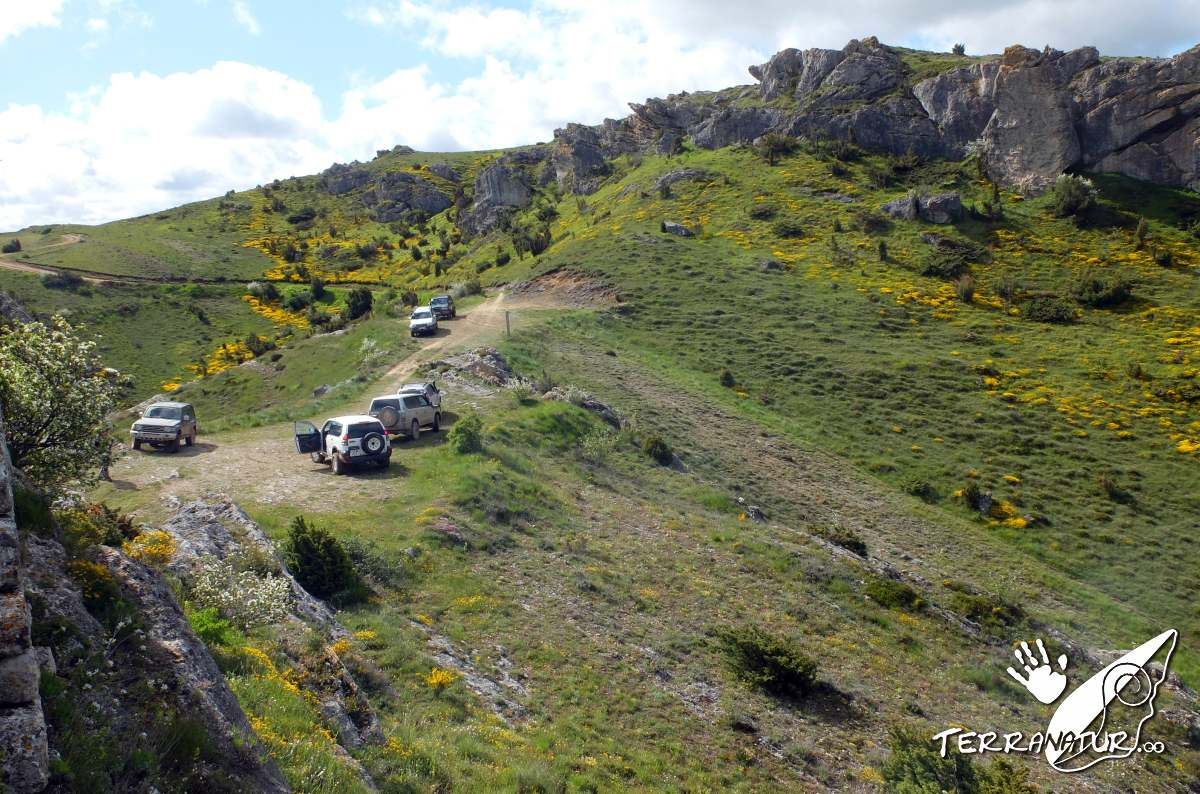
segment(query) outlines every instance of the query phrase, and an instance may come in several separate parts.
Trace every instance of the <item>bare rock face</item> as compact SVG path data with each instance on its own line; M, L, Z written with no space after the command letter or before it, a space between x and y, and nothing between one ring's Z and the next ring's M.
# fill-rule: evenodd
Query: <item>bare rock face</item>
M968 144L977 139L995 111L994 99L996 78L999 71L999 62L975 63L969 67L954 69L915 84L912 91L925 113L934 124L948 152L956 158L966 155Z
M20 540L15 518L11 488L14 470L9 459L3 429L3 417L0 413L0 789L20 793L41 791L48 783L49 763L46 728L39 693L40 670L31 637L31 611L24 591L25 583Z
M609 167L603 151L599 133L595 129L577 124L570 124L565 128L554 130L555 143L552 158L558 184L565 190L578 194L589 194L598 189L600 180L609 173Z
M349 164L335 164L318 176L318 185L332 195L341 195L364 186L372 181L372 173L356 162Z
M1084 48L1069 53L1048 49L1042 52L1014 45L1005 51L996 79L994 98L996 109L982 134L985 147L985 160L989 174L1002 183L1033 191L1044 189L1063 171L1079 160L1081 149L1074 125L1074 107L1069 87L1070 81L1079 70L1098 64L1098 54L1094 48Z
M524 174L517 168L502 162L496 162L481 169L476 177L474 199L472 209L460 219L459 225L465 233L472 236L484 233L495 226L505 211L528 206L531 200L531 191Z
M714 149L755 139L774 128L786 118L786 112L776 108L752 107L730 107L721 109L692 128L690 133L697 146L708 149Z

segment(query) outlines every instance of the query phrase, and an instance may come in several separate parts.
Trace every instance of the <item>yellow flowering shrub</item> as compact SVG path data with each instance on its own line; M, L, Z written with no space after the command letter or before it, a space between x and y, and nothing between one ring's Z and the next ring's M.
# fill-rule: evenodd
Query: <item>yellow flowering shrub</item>
M133 539L125 542L122 546L122 550L130 557L158 570L164 567L170 562L178 548L178 544L175 538L170 533L160 530L149 530L141 533Z
M434 667L428 675L423 678L425 682L434 692L439 694L455 682L459 677L458 673L449 669Z

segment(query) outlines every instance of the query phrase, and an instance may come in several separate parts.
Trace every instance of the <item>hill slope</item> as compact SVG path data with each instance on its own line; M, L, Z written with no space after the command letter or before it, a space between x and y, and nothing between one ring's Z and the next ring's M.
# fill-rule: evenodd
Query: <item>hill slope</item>
M755 71L761 85L645 102L626 120L558 131L554 143L505 152L433 154L404 151L107 227L54 229L84 242L24 251L11 259L113 275L108 284L46 285L34 274L0 270L0 284L41 312L64 304L105 334L114 365L132 371L144 393L193 378L185 364L247 334L280 335L280 360L224 370L181 386L181 394L220 416L218 443L236 448L256 432L286 445L285 419L354 405L385 366L376 358L355 383L353 357L370 348L399 359L404 296L482 280L484 287L565 272L621 299L619 307L536 316L537 325L499 343L519 372L585 388L673 447L685 473L654 466L625 437L608 457L586 453L602 426L581 410L553 403L515 404L504 392L454 394L485 412L494 447L468 464L436 444L412 451L403 478L367 481L338 513L249 490L247 510L277 534L300 507L346 536L377 540L394 561L406 547L432 555L394 606L371 605L345 617L376 636L362 651L405 681L425 662L422 622L500 665L511 654L531 672L533 722L519 733L519 760L504 773L612 785L731 787L730 765L747 762L746 788L797 781L814 786L876 780L887 726L925 715L925 724L994 719L1000 706L1037 721L995 667L997 645L1056 628L1083 650L1128 647L1170 625L1185 637L1173 667L1191 685L1200 680L1194 588L1200 498L1192 487L1200 444L1200 203L1174 153L1197 123L1189 95L1197 50L1168 61L1098 61L1093 53L1010 51L997 60L898 51L867 39L839 51L785 51ZM762 743L738 740L720 721L731 715L717 645L705 631L753 619L827 656L830 683L879 711L877 719L793 709L768 699L748 701L767 724ZM412 743L437 771L405 769L416 780L481 784L502 755L463 728L485 724L466 699L443 702L414 682L405 692L440 738ZM1003 120L1031 100L1095 96L1107 103L1074 105L1032 158ZM160 496L210 479L182 465L180 482L156 480L154 459L127 460L135 492L102 494L150 517L161 516ZM1167 84L1181 86L1161 122L1129 130L1115 150L1084 133ZM340 337L304 335L358 283L375 290L375 317ZM879 608L874 581L892 570L938 611ZM243 284L117 283L117 276L274 281L281 302L246 300ZM1125 768L1183 781L1198 762L1181 738L1175 755ZM470 547L445 547L428 533L427 507L468 528ZM912 679L961 713L860 683ZM1067 166L1123 170L1164 184L1104 173L1038 194ZM843 530L866 541L870 559L848 557L825 540ZM303 306L314 276L334 287L315 314ZM736 497L763 508L770 524L750 523ZM348 389L314 401L310 390L333 379ZM984 86L978 107L961 104L962 85ZM389 728L413 738L418 722L397 719ZM1091 781L1102 790L1120 785L1115 770ZM680 747L698 729L703 753ZM159 341L144 353L150 314ZM309 372L313 360L353 363ZM950 614L984 626L967 634ZM652 703L650 726L632 702ZM408 762L374 757L377 770Z

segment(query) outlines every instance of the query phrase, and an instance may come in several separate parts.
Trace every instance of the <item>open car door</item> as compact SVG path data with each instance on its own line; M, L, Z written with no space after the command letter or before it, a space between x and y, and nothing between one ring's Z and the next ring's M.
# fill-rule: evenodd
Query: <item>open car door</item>
M310 422L294 422L294 433L297 452L301 454L307 454L320 452L322 447L320 431Z

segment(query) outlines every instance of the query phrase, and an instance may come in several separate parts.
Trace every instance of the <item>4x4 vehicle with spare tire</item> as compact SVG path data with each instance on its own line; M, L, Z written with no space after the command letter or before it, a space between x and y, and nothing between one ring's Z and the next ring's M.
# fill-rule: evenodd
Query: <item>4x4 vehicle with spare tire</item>
M429 303L429 307L436 318L440 320L445 319L452 319L456 317L456 309L452 297L448 295L439 295L432 298Z
M427 427L436 432L440 431L441 416L440 407L436 406L423 394L402 393L375 397L370 403L368 414L382 423L390 435L407 437L414 440L418 438L422 429Z
M308 421L294 423L296 448L298 453L309 454L314 462L331 464L333 473L338 475L346 473L352 466L369 463L385 468L390 464L391 446L387 431L377 418L364 415L349 415L330 418L320 429Z
M429 381L422 382L414 382L403 384L396 392L401 395L424 395L434 407L440 410L442 402L442 395L435 382Z
M182 444L193 446L199 431L193 406L187 403L175 402L157 402L148 406L141 417L135 421L131 427L131 446L136 450L146 443L155 448L166 448L172 452L178 452Z

